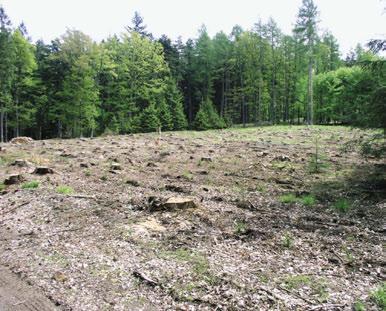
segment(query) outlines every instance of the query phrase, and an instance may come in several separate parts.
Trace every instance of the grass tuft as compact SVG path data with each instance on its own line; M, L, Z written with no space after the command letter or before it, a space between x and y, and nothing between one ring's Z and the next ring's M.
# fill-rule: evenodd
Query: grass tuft
M386 282L384 282L378 289L371 293L371 298L374 302L379 308L381 310L386 310Z
M72 194L74 193L74 189L68 186L61 185L63 186L58 186L56 190L58 194L63 194L67 195Z
M351 209L351 205L349 201L347 199L341 198L343 199L340 199L333 204L333 208L337 211L342 213L346 213L347 212Z
M307 195L302 198L301 199L301 203L306 206L310 207L315 205L316 204L316 200L314 196L310 195Z
M288 194L280 196L280 202L288 204L290 203L294 203L297 202L297 199L295 195L293 194Z
M29 181L31 182L26 182L22 184L22 189L35 189L39 187L39 182L37 181Z

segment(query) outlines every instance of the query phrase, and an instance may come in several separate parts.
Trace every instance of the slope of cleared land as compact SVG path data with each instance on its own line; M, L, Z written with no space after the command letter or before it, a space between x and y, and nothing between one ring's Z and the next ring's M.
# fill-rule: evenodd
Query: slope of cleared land
M348 140L367 133L340 127L286 127L282 126L217 131L130 135L83 139L35 141L25 144L2 144L0 154L0 181L19 173L13 184L4 188L0 197L0 266L9 268L21 279L45 294L61 310L350 310L354 303L366 305L370 311L378 309L370 294L383 283L385 262L384 253L385 163L374 159L364 160L355 152L342 153L341 148ZM195 204L169 205L163 203L169 198L192 199ZM47 167L54 171L39 175L35 167ZM315 140L318 136L318 156L315 162Z

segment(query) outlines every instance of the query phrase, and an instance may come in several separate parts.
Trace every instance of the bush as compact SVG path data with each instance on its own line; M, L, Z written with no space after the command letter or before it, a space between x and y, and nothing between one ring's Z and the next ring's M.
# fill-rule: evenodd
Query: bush
M0 191L1 191L5 190L6 186L2 183L0 183Z

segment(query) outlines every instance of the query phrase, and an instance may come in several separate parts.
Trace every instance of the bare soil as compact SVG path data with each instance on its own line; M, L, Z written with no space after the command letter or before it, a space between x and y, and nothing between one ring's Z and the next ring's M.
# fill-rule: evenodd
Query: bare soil
M287 127L283 126L216 131L129 135L82 139L34 141L24 144L2 144L0 152L0 182L15 174L23 175L14 184L6 186L0 197L0 268L0 284L9 270L18 275L13 280L29 284L49 298L51 305L41 299L42 311L55 307L59 310L349 310L359 301L370 310L378 310L370 295L385 278L385 192L386 166L384 160L364 159L354 152L342 153L341 149L349 139L368 133L341 127ZM28 292L22 287L10 287L6 290L0 285L0 311L25 299L11 300L16 292ZM170 209L162 203L171 198L191 199L196 203ZM311 161L316 152L316 136L318 148L317 168ZM36 167L46 167L53 170L40 175ZM28 184L31 180L39 183L37 189Z

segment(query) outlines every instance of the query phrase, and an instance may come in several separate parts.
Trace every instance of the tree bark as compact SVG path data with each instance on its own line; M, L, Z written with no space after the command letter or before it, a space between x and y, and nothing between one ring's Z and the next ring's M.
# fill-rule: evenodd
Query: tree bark
M313 123L313 61L312 57L309 58L308 71L308 98L307 103L308 107L307 112L307 123L308 125L312 125Z

